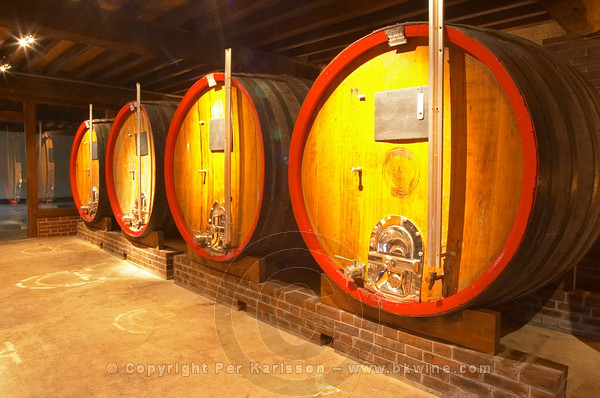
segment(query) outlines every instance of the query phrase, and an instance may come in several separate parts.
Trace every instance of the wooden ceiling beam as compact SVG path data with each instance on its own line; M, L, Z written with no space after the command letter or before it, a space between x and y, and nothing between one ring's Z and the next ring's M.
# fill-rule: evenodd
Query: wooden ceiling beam
M119 52L109 51L100 54L96 57L91 60L82 67L78 71L75 77L77 79L82 79L88 76L101 71L109 66L122 59L127 55L123 53Z
M181 59L174 60L163 62L156 60L149 64L144 63L140 65L136 68L131 69L128 74L122 74L114 83L115 85L120 86L125 83L131 84L133 82L138 81L143 78L159 71L165 70L174 65L182 61Z
M59 103L77 106L93 103L98 106L110 108L119 107L135 96L135 90L118 88L105 85L83 83L78 81L26 74L18 72L13 72L0 79L0 90L4 97L27 98L35 98L37 102ZM169 100L177 99L177 97L160 94L148 91L144 97L149 100Z
M199 37L191 32L160 25L155 23L139 21L134 18L114 12L109 12L98 7L81 2L50 0L0 0L0 25L13 29L24 29L57 38L62 38L89 45L102 46L113 50L153 57L182 58L196 61L200 63L222 66L224 57L224 45L217 40ZM318 71L312 66L286 57L265 53L234 45L234 53L245 53L246 68L255 72L295 74L301 76L315 76Z
M489 28L500 30L524 26L546 22L552 19L550 17L547 13L538 13L536 14L525 15L518 17L512 18L508 18L500 21L487 23L481 26Z
M337 48L344 43L349 44L376 29L402 21L427 20L428 9L423 4L411 3L411 4L372 14L361 18L361 23L339 25L323 34L319 34L317 30L312 30L305 34L288 39L267 47L268 51L277 52L292 57L307 57L309 63L316 62L312 56L320 52L325 52ZM500 11L511 10L518 7L528 6L537 2L530 0L516 2L512 0L499 0L492 3L482 3L474 11L472 3L467 3L463 0L446 1L446 12L447 22L454 23L459 22L465 18L471 18L473 22L477 22L477 17Z
M149 86L153 91L166 92L170 92L177 91L178 87L180 89L187 87L188 89L198 80L206 74L201 72L201 68L189 71L184 74L178 76L177 79L169 80L165 80L154 86Z
M144 81L144 85L149 87L153 90L160 91L160 87L162 87L162 83L169 81L180 79L181 77L194 72L198 79L202 76L197 76L197 70L201 67L195 66L191 66L189 67L183 68L176 71L172 71L165 76L158 77L152 80Z
M58 72L66 65L74 60L86 52L89 46L82 44L78 44L76 43L66 51L62 54L47 67L44 73L49 75L53 75Z
M208 1L190 1L169 11L157 18L156 22L165 25L182 26L187 22L194 19L205 17L210 14L210 12L215 10L219 7L214 0Z
M283 39L290 38L308 32L325 28L329 29L333 25L345 22L352 24L351 19L364 17L377 12L408 3L408 0L389 0L374 2L366 2L362 0L348 0L344 5L343 12L340 12L339 3L328 0L322 0L318 2L311 2L303 7L298 7L286 14L279 15L275 18L265 18L259 23L247 23L244 28L237 30L243 37L246 43L251 43L258 48ZM284 31L275 31L273 22L286 27ZM417 5L422 8L421 2Z
M105 82L112 78L121 74L127 74L126 72L142 64L148 63L151 59L146 57L142 57L135 54L132 54L119 61L119 64L108 69L104 70L96 75L90 77L94 80Z

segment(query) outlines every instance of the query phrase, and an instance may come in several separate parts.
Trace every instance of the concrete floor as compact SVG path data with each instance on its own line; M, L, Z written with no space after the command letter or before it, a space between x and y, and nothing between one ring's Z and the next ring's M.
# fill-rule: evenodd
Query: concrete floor
M27 206L24 202L17 205L0 204L0 242L9 240L22 239L27 238L28 234L27 225Z
M237 312L150 274L77 238L55 238L51 239L33 239L0 243L0 304L0 392L2 397L51 395L68 396L145 396L151 395L176 396L246 397L300 396L363 397L428 397L432 395L388 376L365 373L359 369L353 374L348 370L358 363L335 353L330 347L321 347L253 318L244 312ZM568 397L595 397L600 389L597 366L600 361L600 343L529 325L514 329L507 328L501 342L506 346L569 365ZM264 364L301 365L290 374L266 374L262 372ZM309 364L325 366L326 374L308 374Z
M55 238L15 241L0 243L0 304L0 392L1 397L24 396L159 396L264 397L288 396L375 397L427 397L432 395L385 375L351 373L348 369L358 363L337 354L329 347L318 346L255 319L244 312L236 312L139 269L77 238ZM293 365L292 372L288 374L264 374L262 366L274 364L279 372L279 364ZM309 374L311 365L323 364L326 374Z

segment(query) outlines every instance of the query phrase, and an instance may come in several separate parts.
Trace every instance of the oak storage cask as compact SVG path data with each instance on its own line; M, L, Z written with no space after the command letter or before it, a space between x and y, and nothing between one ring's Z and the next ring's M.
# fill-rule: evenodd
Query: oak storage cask
M72 149L74 136L76 133L74 128L72 129L50 130L41 132L36 143L37 155L37 188L38 202L44 204L51 204L58 207L71 206L72 191L70 187L69 180L66 176L70 175L70 154Z
M346 48L324 69L309 92L298 117L291 144L289 182L294 213L308 247L323 270L350 295L367 304L401 315L428 316L511 300L539 288L562 275L582 257L599 234L599 163L600 105L598 95L580 75L535 44L503 33L464 26L447 26L445 42L442 250L443 278L433 279L425 262L427 242L428 164L428 25L408 24L386 28L368 35Z
M106 158L106 182L110 204L116 219L124 232L131 237L144 237L155 231L169 232L174 229L172 218L169 212L165 191L163 166L164 162L165 142L169 124L177 105L173 102L162 101L152 102L141 101L140 131L138 135L137 103L133 101L123 106L115 118L108 140Z
M291 132L302 102L309 88L307 81L285 76L250 75L234 74L232 80L231 223L231 245L224 244L225 201L224 148L224 73L214 73L203 77L190 88L180 103L169 129L165 160L165 175L169 205L178 229L188 245L197 254L212 261L224 262L250 255L266 256L287 248L305 247L300 236L292 213L287 186L288 155Z
M75 205L80 215L86 224L94 224L106 217L111 219L113 215L110 205L106 188L105 173L106 147L113 119L92 119L92 125L90 129L89 120L82 123L79 127L74 138L70 156L70 177L71 189Z

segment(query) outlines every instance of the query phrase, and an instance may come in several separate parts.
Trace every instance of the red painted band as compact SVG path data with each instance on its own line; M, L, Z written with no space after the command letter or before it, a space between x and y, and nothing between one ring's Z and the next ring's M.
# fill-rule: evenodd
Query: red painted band
M220 262L230 261L237 257L248 244L257 226L263 199L265 173L264 152L264 145L259 117L256 109L248 91L234 78L232 78L232 85L238 89L247 99L251 106L254 117L256 121L260 152L258 155L262 163L262 174L260 178L260 192L258 202L258 211L250 231L238 248L224 255L213 256L206 250L198 245L194 240L194 236L180 210L175 188L174 161L175 149L180 131L185 119L192 107L205 91L210 88L208 82L207 75L196 82L188 91L180 103L172 119L166 141L164 170L165 174L165 185L168 203L175 223L180 233L188 245L199 255L210 260ZM225 77L223 73L212 73L215 81L224 83Z
M70 174L70 180L71 190L73 195L73 199L76 207L80 215L84 221L89 222L94 218L88 214L83 213L81 209L82 204L80 198L77 185L76 172L76 166L78 150L82 140L84 136L88 129L86 126L86 122L83 122L79 127L76 133L71 150L69 166Z
M453 295L437 301L421 303L400 303L378 296L364 289L352 288L334 260L328 256L318 239L318 228L313 227L304 200L302 184L302 164L304 147L311 127L313 117L318 111L319 103L334 83L335 79L342 75L350 64L371 49L388 41L385 31L376 32L361 39L343 50L325 69L314 83L301 109L293 132L290 150L289 185L293 211L305 242L320 266L335 282L353 297L370 305L396 314L412 316L425 316L436 315L461 308L480 294L491 284L505 268L518 249L524 235L535 200L537 185L538 166L537 145L534 128L527 106L510 74L493 53L480 43L453 27L446 27L446 39L469 53L489 68L505 92L518 123L523 151L524 171L520 201L516 218L502 251L491 265L473 284ZM428 38L428 25L424 24L405 25L405 33L408 38L421 37Z
M137 111L131 110L129 102L121 108L121 109L115 118L107 141L105 164L105 171L106 187L109 201L115 217L118 223L124 232L131 236L136 237L143 235L147 228L148 223L139 230L133 230L122 221L123 211L118 200L116 189L114 182L114 154L116 142L122 128L129 117ZM141 111L145 118L149 121L148 126L148 144L153 137L152 128L148 115L142 104ZM151 219L153 208L148 209L147 220ZM152 162L155 163L155 158L152 156ZM156 178L153 174L152 178ZM154 192L150 194L153 196Z

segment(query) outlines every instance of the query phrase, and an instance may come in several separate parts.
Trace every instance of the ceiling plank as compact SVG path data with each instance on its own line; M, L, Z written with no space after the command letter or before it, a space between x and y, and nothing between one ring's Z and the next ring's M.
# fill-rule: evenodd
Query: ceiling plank
M63 69L67 72L73 72L77 70L101 54L107 51L105 48L97 47L87 47L86 51L83 52L78 58L74 59L72 63Z
M204 76L204 74L200 72L200 68L195 68L195 69L187 71L171 79L163 80L157 83L159 84L149 85L149 86L153 91L166 92L170 92L176 87L182 87L186 86L189 88L195 82Z
M349 44L378 28L403 21L422 21L427 19L428 12L427 7L422 4L412 2L404 6L378 12L360 18L360 22L349 21L350 23L333 25L321 31L316 29L312 30L307 33L284 40L267 47L268 51L278 52L291 57L304 57L332 49L337 48L344 43ZM492 3L479 3L474 7L473 3L462 0L446 1L446 22L453 23L459 22L466 18L470 18L473 22L477 22L477 17L502 10L513 10L514 14L522 15L521 8L537 2L530 0L516 2L512 0L498 0ZM308 57L310 63L314 58ZM515 13L513 8L519 8Z
M78 72L75 76L76 79L82 79L87 77L92 74L96 73L124 58L127 54L111 51L107 51L102 53L98 56L91 60L78 70Z
M159 60L153 60L152 62L140 64L137 68L132 68L128 74L123 74L113 83L118 86L119 86L126 82L133 82L138 81L142 78L151 74L168 68L182 61L181 58L177 60L162 62Z
M374 2L366 2L362 0L347 0L344 4L344 9L341 13L339 3L328 0L322 0L318 2L309 2L305 7L298 7L285 14L281 14L274 18L264 18L259 22L248 23L237 32L242 35L246 43L251 43L257 48L279 40L291 37L317 29L328 28L334 24L361 17L396 6L407 3L409 0L390 0ZM285 26L286 30L280 31L276 26Z
M94 81L98 81L105 82L118 75L122 74L126 75L126 71L136 67L141 64L144 64L150 61L150 58L145 57L141 57L135 54L131 54L119 61L118 65L113 66L104 71L99 73L96 75L91 77Z
M216 11L220 4L214 0L213 0L199 2L195 1L190 1L178 7L177 7L157 18L156 22L166 25L180 26L191 20L206 17L212 12Z
M217 40L199 37L191 32L142 21L84 3L77 3L54 0L0 0L0 25L14 29L22 28L59 38L63 38L86 44L109 48L113 50L153 57L181 58L193 60L201 63L219 66L223 65L223 44ZM247 62L244 66L247 71L270 73L286 73L302 76L315 76L318 71L314 67L283 56L269 54L238 46L234 46L234 54L242 52L248 54L244 58Z
M44 73L49 75L53 75L58 72L66 65L74 60L83 54L88 48L88 46L84 44L75 44L62 54L59 57L49 64Z
M71 41L65 40L61 40L59 41L53 41L44 53L44 50L39 52L43 55L40 57L36 54L35 58L39 59L35 63L31 62L31 68L35 70L36 69L45 69L62 54L69 50L75 43Z

